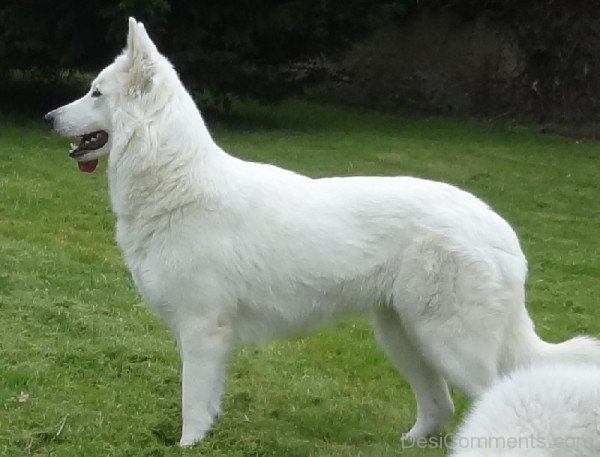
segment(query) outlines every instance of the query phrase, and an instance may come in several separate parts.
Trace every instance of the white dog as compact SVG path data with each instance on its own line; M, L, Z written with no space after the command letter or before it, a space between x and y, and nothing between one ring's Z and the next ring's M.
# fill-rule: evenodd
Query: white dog
M468 416L454 440L452 457L600 457L600 367L588 364L563 364L541 364L515 372L501 381L483 395Z
M182 390L183 428L181 445L190 445L203 438L219 411L228 356L235 341L278 336L292 330L314 326L353 308L370 312L378 341L391 361L408 378L418 401L417 419L408 436L421 437L439 428L454 413L448 383L476 398L502 374L537 360L600 360L600 345L594 339L578 338L556 345L539 340L524 305L525 260L515 233L504 220L474 196L447 184L406 177L389 178L373 177L313 179L269 165L245 162L227 154L214 143L198 110L167 59L159 53L141 24L130 18L127 49L93 81L89 94L45 115L59 135L82 137L70 152L84 171L93 171L100 155L108 154L108 173L111 202L116 218L116 238L138 290L149 305L167 321L176 336L182 359Z

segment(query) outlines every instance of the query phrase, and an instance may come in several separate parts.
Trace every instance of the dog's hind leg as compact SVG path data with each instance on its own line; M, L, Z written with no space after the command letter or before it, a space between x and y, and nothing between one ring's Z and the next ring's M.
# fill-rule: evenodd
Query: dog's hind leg
M504 331L519 305L515 298L522 292L522 278L519 273L512 273L512 257L505 258L494 251L484 260L478 252L459 252L444 245L444 240L432 239L417 243L406 250L394 286L392 305L397 312L414 346L418 348L423 359L452 386L458 388L472 399L476 399L498 379L499 358ZM521 265L517 261L516 270Z
M443 425L454 413L454 407L445 379L421 356L419 348L415 346L407 334L399 317L395 310L386 307L375 310L372 314L373 323L376 339L386 355L395 366L409 381L417 402L417 420L406 436L412 439L420 438L440 429Z
M202 439L211 426L215 416L220 408L220 397L223 390L227 360L232 346L233 338L233 333L227 319L219 315L209 317L199 318L188 318L176 326L182 361L182 406L183 428L180 443L182 447L190 446Z

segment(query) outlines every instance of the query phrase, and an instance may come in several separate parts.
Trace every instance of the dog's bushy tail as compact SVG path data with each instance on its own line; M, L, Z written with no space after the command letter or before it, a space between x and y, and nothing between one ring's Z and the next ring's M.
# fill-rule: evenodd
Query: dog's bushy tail
M579 336L563 342L555 344L546 342L538 338L535 349L534 358L546 362L590 362L600 365L600 341L594 338L583 336Z
M523 314L516 324L507 330L503 352L499 367L502 374L510 373L515 369L539 363L578 363L582 362L595 364L600 366L600 340L587 336L578 336L561 343L550 343L543 340L536 334L533 324L523 308Z

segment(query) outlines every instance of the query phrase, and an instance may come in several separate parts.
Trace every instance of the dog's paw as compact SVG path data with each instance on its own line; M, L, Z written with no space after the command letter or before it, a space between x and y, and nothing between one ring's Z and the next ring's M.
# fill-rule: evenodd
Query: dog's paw
M414 441L416 439L407 432L401 434L400 441L404 443L404 442L408 442L409 443Z
M182 436L179 442L179 446L183 448L189 448L200 442L204 437L205 433L200 433L202 434L192 435L186 435Z
M202 441L210 429L213 422L213 418L211 414L207 412L198 413L194 418L184 418L181 438L179 443L180 447L190 447L199 442Z

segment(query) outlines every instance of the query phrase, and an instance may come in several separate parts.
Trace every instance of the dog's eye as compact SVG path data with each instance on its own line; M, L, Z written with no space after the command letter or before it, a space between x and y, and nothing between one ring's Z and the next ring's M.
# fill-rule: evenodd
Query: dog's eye
M97 98L101 96L103 94L97 89L95 89L92 93L91 95L92 97Z

